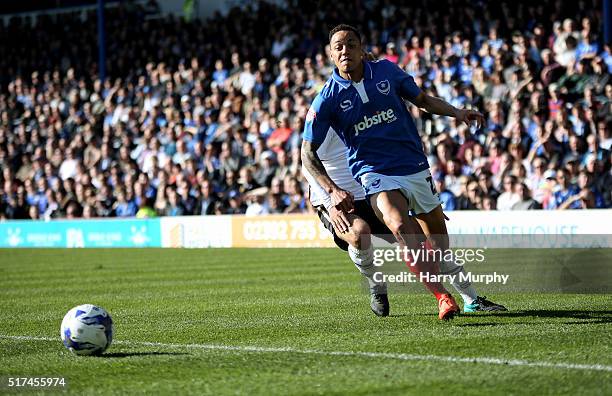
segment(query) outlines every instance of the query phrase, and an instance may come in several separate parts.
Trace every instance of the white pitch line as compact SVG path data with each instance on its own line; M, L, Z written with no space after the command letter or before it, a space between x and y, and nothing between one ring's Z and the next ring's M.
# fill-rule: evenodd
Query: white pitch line
M531 361L515 359L508 359L485 357L466 357L431 355L423 355L395 353L353 351L331 351L308 349L297 349L290 347L269 347L247 346L238 346L211 344L182 344L134 341L114 341L115 344L134 346L145 346L178 349L191 349L214 350L238 352L269 353L282 353L305 354L332 356L380 358L408 361L438 361L456 363L474 363L496 365L531 367L578 370L605 371L612 372L612 366L599 364L579 364L560 362ZM45 337L0 335L0 339L4 339L20 341L40 341L59 342L60 338Z

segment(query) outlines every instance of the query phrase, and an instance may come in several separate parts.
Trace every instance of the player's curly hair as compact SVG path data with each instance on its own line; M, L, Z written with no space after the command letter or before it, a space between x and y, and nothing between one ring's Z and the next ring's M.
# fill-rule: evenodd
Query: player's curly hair
M329 36L328 38L330 42L334 34L340 31L350 31L356 34L357 37L360 43L362 42L362 36L359 30L355 27L351 25L345 24L340 24L336 26L329 32Z

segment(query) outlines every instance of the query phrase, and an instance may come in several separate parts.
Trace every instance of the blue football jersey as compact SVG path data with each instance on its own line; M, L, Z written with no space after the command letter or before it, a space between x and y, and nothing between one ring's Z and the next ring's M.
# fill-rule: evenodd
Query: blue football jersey
M411 76L390 61L381 60L372 62L364 62L364 78L359 84L342 78L336 69L319 94L315 97L306 118L303 138L316 144L321 144L332 127L349 149L348 154L349 165L354 178L358 180L361 175L371 172L394 176L415 174L429 167L416 126L403 100L413 100L421 91Z

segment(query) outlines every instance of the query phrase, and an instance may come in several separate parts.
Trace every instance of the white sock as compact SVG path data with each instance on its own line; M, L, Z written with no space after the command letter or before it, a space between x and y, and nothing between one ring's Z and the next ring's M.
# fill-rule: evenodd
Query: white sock
M383 282L376 282L374 279L374 273L377 272L377 268L373 263L373 247L363 250L360 250L350 245L348 246L348 252L351 259L361 274L367 279L369 287L371 293L378 294L387 294L387 285Z
M457 291L461 296L465 304L470 304L474 302L478 296L476 291L469 280L460 281L460 274L464 274L465 278L465 271L463 267L458 265L453 262L448 262L443 260L440 264L440 273L444 275L455 275L455 281L450 283Z

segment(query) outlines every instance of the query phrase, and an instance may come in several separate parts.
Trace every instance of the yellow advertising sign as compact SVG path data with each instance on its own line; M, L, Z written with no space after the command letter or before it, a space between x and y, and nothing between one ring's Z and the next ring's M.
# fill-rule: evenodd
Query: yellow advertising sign
M273 215L257 217L237 216L232 216L232 247L334 247L333 237L324 227L316 216L307 214L301 215Z

